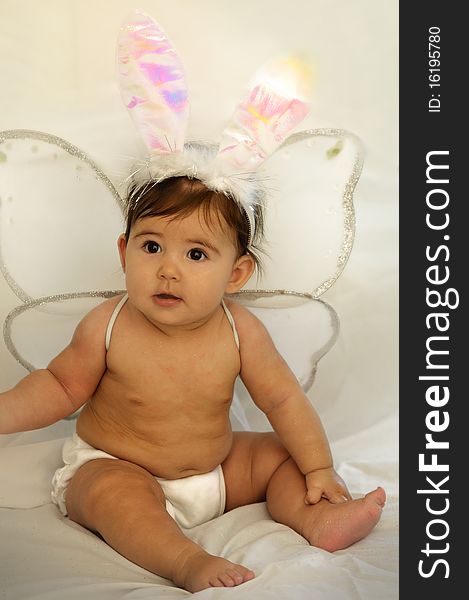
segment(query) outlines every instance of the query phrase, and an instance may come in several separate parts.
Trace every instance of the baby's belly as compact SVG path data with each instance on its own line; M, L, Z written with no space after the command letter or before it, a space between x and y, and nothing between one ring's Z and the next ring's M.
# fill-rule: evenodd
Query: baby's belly
M138 419L131 419L132 425L124 418L121 423L115 415L111 419L104 421L97 416L91 405L87 404L77 420L77 434L88 444L117 458L131 462L144 468L155 476L167 479L177 479L211 471L224 461L230 450L232 442L232 433L228 415L213 420L208 428L206 422L191 422L190 426L183 427L176 420L171 423L149 427L148 418L139 427Z

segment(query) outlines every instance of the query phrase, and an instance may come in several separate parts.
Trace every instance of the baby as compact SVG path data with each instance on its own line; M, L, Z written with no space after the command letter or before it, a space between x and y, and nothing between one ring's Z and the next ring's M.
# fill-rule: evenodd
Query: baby
M157 184L136 189L128 210L126 231L117 241L126 280L127 295L107 300L88 313L79 324L70 343L45 369L32 372L11 390L0 394L0 434L45 427L83 407L77 420L76 433L64 446L64 464L54 475L52 497L64 515L101 536L112 547L126 558L192 592L210 587L235 586L256 577L249 568L212 555L185 536L181 529L194 527L235 508L266 500L271 518L294 529L315 546L331 552L347 547L367 535L378 522L386 496L381 487L354 501L339 475L335 472L328 442L319 418L260 321L244 307L225 296L239 291L256 269L257 259L248 245L249 223L236 203L225 194L209 190L200 180L173 176ZM266 414L274 433L232 432L229 417L234 385L239 374L256 405Z

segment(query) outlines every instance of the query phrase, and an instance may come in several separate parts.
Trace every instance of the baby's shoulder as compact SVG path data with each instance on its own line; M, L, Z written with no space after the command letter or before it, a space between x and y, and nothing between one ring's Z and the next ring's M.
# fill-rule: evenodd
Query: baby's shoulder
M103 301L85 315L81 320L75 329L74 338L75 341L93 342L101 339L104 341L108 324L114 310L117 305L122 298L122 294Z
M232 316L241 342L243 341L256 343L264 339L266 340L270 340L270 336L262 321L251 312L248 308L236 301L231 299L225 299L225 303Z

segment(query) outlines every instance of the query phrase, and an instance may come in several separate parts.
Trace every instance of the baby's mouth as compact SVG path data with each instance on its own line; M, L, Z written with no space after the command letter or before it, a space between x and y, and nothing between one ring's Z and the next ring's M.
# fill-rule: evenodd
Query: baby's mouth
M160 306L167 307L173 306L179 304L182 300L181 298L169 293L159 293L154 296L155 303Z

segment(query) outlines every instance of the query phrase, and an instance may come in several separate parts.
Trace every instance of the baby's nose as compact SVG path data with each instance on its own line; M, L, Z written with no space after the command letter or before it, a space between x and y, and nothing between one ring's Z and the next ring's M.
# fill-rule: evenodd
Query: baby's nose
M179 270L177 266L173 260L167 258L167 259L162 262L158 270L158 276L160 279L171 280L177 280L180 278L180 274Z

